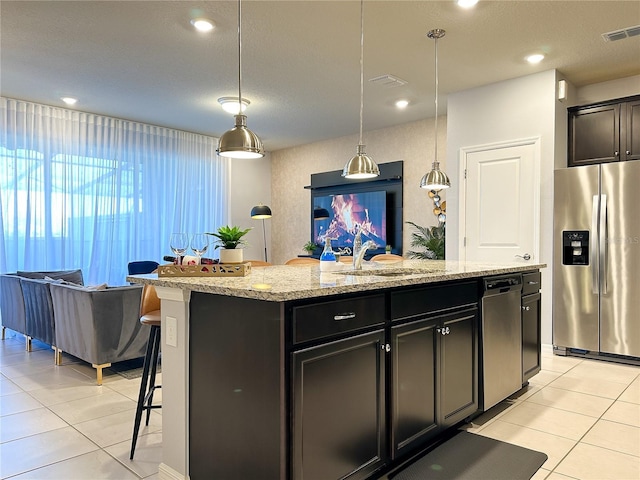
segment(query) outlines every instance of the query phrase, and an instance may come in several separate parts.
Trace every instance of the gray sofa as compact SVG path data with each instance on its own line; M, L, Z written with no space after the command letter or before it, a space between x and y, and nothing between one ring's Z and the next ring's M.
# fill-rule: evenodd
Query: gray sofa
M102 384L102 369L108 367L113 363L143 357L145 353L149 332L139 321L139 316L142 287L138 285L115 287L98 290L92 290L78 286L51 283L50 288L56 324L55 333L56 352L65 352L92 364L97 371L97 383Z
M31 350L31 339L35 338L51 345L55 353L54 360L57 365L61 364L63 351L91 364L97 370L97 383L102 384L102 369L108 367L113 363L143 357L149 333L139 322L139 312L142 287L137 285L99 289L83 286L82 272L78 270L51 272L20 272L0 275L0 311L2 322L2 338L7 327L27 337L27 350Z
M8 274L0 275L0 314L2 318L2 337L4 338L5 328L9 328L26 336L26 350L31 351L31 339L36 339L53 346L55 345L55 326L54 315L49 286L52 281L63 281L83 285L82 270L71 270L33 272L19 271L14 274ZM53 280L45 280L46 277Z

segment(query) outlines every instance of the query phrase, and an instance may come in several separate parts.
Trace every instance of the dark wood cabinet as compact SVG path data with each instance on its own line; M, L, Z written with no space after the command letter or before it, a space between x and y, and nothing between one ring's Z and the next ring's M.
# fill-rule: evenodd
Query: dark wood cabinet
M439 367L437 356L439 335L437 331L439 324L437 319L424 319L391 328L391 361L394 368L391 379L392 389L392 419L392 437L393 457L396 458L414 449L417 444L421 444L436 436L440 430L436 409L436 382L439 375L435 372Z
M523 294L521 302L522 310L521 318L522 322L522 378L523 386L532 377L541 371L541 294L539 293L541 276L539 271L523 274Z
M393 457L397 458L427 442L448 427L459 422L477 410L477 307L457 312L435 316L392 327L391 331L392 399L392 431Z
M574 166L640 159L640 97L632 97L628 99L623 99L592 105L569 108L569 141L568 166Z
M478 407L477 390L478 355L477 351L478 299L478 288L475 282L456 285L440 286L394 292L391 296L392 325L390 334L391 372L390 384L391 398L391 433L392 455L394 459L415 451L448 427L457 423L476 412Z
M385 341L383 329L374 332L305 349L292 354L293 399L292 403L293 437L292 444L293 478L297 480L364 479L383 465L387 459L386 453L385 356Z

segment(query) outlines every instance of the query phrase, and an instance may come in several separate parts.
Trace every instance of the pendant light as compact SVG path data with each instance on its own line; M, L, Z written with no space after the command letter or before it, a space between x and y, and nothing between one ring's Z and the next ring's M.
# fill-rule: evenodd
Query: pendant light
M435 29L428 32L427 35L429 38L434 39L435 45L435 127L434 138L435 151L434 160L432 166L432 170L423 176L420 183L420 188L436 191L436 192L450 187L450 180L446 174L440 170L438 159L438 46L438 39L445 35L445 30L441 29Z
M377 177L380 173L378 166L365 152L365 146L362 140L363 121L364 77L363 59L364 45L364 18L363 14L364 10L363 4L365 0L361 0L361 27L360 50L360 119L359 140L356 155L348 161L343 170L342 176L349 179L365 179Z
M246 127L246 118L240 108L235 116L235 125L232 129L225 132L219 140L217 152L220 156L224 157L250 159L264 157L264 151L263 145L259 137ZM241 23L241 0L238 0L238 99L242 99L241 82Z

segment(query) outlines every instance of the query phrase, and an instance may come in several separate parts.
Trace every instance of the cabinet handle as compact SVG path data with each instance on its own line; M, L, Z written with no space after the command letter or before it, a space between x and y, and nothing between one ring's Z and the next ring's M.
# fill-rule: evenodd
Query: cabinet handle
M527 311L528 311L530 310L530 306L524 306L523 305L522 310Z
M631 151L629 150L627 150L626 153L626 155L631 155Z
M356 318L356 313L354 312L348 312L344 313L338 314L334 316L334 320L337 321L346 320Z
M447 327L440 328L436 328L436 332L439 333L444 336L450 333L450 329L447 325Z
M381 344L381 350L388 353L389 351L390 353L391 348L390 344Z
M533 281L529 281L528 284L531 285L535 285L539 284L539 282Z
M618 157L619 156L619 152L617 151L615 151L614 154L615 157Z

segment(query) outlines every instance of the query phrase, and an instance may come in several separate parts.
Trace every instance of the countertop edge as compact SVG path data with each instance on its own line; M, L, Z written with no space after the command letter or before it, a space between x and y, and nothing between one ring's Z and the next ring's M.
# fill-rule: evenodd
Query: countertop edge
M169 278L159 277L155 274L127 276L126 280L133 283L153 285L157 287L177 288L183 290L275 302L309 299L344 294L374 291L398 287L417 286L450 281L521 272L534 271L547 267L547 264L519 264L478 266L472 263L456 262L456 267L449 271L445 268L435 273L408 274L397 277L354 277L346 272L320 273L317 267L264 267L263 274L260 274L260 268L253 268L252 279L262 283L247 284L248 277L243 278L245 285L224 285L220 282L233 279L223 279L219 277L175 277ZM279 279L288 274L301 276L310 283L305 285L301 282L287 291L277 291ZM270 279L267 271L272 274ZM275 285L270 285L269 280Z

